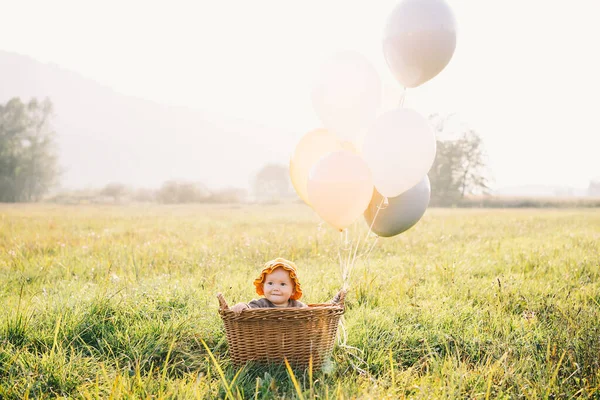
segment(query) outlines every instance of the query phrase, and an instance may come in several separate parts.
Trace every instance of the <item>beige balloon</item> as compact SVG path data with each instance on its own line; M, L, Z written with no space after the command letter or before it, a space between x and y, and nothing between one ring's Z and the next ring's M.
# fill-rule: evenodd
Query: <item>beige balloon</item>
M289 171L292 184L297 193L302 200L309 205L311 205L308 198L307 187L309 172L319 159L330 152L342 150L346 145L340 142L335 135L324 129L316 129L304 135L296 146L295 150L290 160L290 166Z
M368 166L361 156L351 151L344 150L330 153L319 160L311 170L308 182L308 196L313 208L322 219L341 231L348 226L364 213L370 202L373 190L373 183L371 173Z
M381 81L377 71L366 57L356 51L342 51L335 54L321 66L316 77L315 83L311 92L311 98L314 109L326 129L337 136L340 140L352 142L356 144L361 141L375 120L381 104Z

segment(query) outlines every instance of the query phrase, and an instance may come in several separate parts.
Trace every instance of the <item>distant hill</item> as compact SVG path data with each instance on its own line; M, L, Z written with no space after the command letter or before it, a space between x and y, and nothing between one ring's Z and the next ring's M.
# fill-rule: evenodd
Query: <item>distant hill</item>
M227 186L246 187L253 174L267 162L287 163L289 154L295 144L291 134L251 122L181 107L171 107L117 93L110 88L53 64L45 64L23 55L0 51L0 102L4 103L14 96L26 101L33 97L48 97L54 102L56 115L54 126L58 136L60 162L65 170L61 182L63 187L71 188L101 187L110 182L120 182L141 187L156 187L168 179L182 179L201 182L210 187L223 187Z

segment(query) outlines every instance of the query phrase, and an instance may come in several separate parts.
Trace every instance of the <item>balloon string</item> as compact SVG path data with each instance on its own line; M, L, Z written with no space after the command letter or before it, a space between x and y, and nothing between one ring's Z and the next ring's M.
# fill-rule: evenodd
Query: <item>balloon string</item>
M343 259L342 255L343 243L343 231L340 231L340 239L338 249L338 255L340 266L340 271L343 284L345 286L344 272Z
M351 253L352 245L348 246L348 228L346 228L340 232L340 243L338 251L338 254L340 265L341 276L343 284L343 289L348 289L349 273L349 258ZM348 254L345 253L348 251Z
M356 229L356 242L353 256L350 267L349 271L349 275L354 268L355 262L357 258L357 253L360 242L360 234L358 231L358 229Z
M346 228L346 236L345 247L348 252L347 254L345 268L345 272L344 287L347 288L349 280L350 268L350 257L352 253L352 241L348 241L348 228Z
M348 227L340 231L340 244L338 250L338 255L343 286L344 289L348 289L350 277L356 263L356 260L363 257L368 258L378 240L377 234L372 244L367 242L373 231L372 229L377 218L380 210L386 208L389 200L385 197L382 197L375 213L374 217L369 226L369 229L361 244L360 236L360 232L356 229L356 240L349 241L348 236L349 231ZM359 253L359 247L361 248L361 252ZM365 247L368 251L363 251ZM352 226L356 227L356 223Z
M378 206L372 221L370 225L369 224L369 229L363 241L363 247L357 258L363 258L367 260L375 246L379 238L379 235L373 235L373 227L376 220L379 214L380 210L387 208L389 203L387 197L382 197L382 198ZM368 238L374 236L375 236L375 240L370 245ZM365 247L368 250L364 251Z
M365 259L366 260L368 259L378 240L379 238L379 236L376 236L375 239L369 248L367 252L364 253L360 256L363 256Z
M403 87L403 90L400 99L399 103L399 107L404 107L404 103L406 92L406 87Z
M344 269L343 256L342 257L343 244L344 240L343 238L344 232L340 230L340 237L338 249L338 254L340 266L340 271L343 284L345 279Z
M368 240L371 235L373 226L380 210L387 207L387 197L382 197L368 231L361 244L360 236L360 232L356 229L356 241L348 242L348 228L344 229L340 234L340 245L338 251L343 284L343 288L346 289L349 287L349 281L357 260L358 259L363 257L367 258L369 256L377 242L378 237L377 235L372 244L368 244ZM342 250L349 253L342 255ZM362 251L366 247L368 251ZM356 222L353 226L356 228ZM359 248L361 248L361 252L359 253Z
M371 223L369 227L369 230L366 235L364 240L366 243L367 238L371 235L373 226L376 220L380 210L385 208L388 206L383 207L387 199L387 198L382 196L382 198L378 206L377 205L377 210Z
M350 229L346 228L340 232L340 244L338 250L338 256L340 264L340 268L343 285L343 289L348 289L350 280L357 256L356 256L360 242L359 238L360 236L357 227L356 221L353 225L355 233L352 239L348 239Z

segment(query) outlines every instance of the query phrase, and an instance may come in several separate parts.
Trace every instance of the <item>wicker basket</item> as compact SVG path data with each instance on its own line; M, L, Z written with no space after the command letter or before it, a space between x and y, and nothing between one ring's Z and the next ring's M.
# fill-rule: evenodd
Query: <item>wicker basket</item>
M320 368L324 360L331 355L336 336L339 319L344 312L344 304L345 292L341 290L336 297L340 299L337 303L319 304L311 304L305 308L260 308L246 309L239 315L230 310L223 296L218 294L220 306L219 311L225 327L230 355L235 365L240 366L250 361L262 363L283 363L285 357L291 365L298 367L307 367L312 356L313 368Z

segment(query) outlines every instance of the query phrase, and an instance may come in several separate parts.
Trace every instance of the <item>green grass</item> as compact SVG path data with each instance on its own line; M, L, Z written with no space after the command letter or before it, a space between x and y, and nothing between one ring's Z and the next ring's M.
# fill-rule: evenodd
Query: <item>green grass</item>
M338 256L340 234L322 223L310 209L301 205L269 206L99 206L5 205L0 208L0 398L239 398L474 398L600 398L600 209L531 210L431 209L414 228L396 238L379 239L368 258L362 256L353 270L344 321L345 342L335 348L332 363L316 371L290 370L285 365L233 367L230 362L215 294L222 291L230 303L254 298L252 282L264 262L282 255L298 264L306 302L320 302L329 299L342 286ZM362 221L353 228L351 236L366 235L366 226Z

